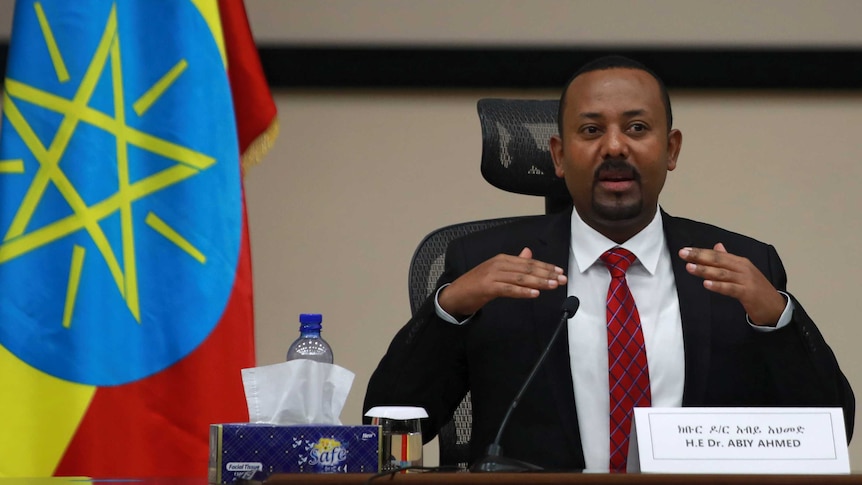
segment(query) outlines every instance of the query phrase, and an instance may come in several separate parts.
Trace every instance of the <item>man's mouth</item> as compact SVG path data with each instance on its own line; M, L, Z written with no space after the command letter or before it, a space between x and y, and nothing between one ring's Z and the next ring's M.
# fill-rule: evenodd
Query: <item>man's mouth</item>
M611 192L624 192L631 189L635 184L634 179L628 179L624 180L599 180L599 186L605 190Z
M620 163L605 163L597 172L596 177L596 181L599 186L605 190L613 192L621 192L631 189L636 183L639 177L633 167L624 162Z

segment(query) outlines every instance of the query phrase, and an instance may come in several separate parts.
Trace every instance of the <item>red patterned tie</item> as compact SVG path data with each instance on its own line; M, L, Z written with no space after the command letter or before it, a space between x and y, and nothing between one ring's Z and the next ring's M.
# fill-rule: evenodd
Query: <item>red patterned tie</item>
M632 295L626 281L625 272L635 260L635 256L629 251L619 246L604 253L600 258L606 265L612 276L607 298L607 311L610 411L610 470L626 470L626 465L633 407L650 407L651 398L648 367L645 345L638 312Z

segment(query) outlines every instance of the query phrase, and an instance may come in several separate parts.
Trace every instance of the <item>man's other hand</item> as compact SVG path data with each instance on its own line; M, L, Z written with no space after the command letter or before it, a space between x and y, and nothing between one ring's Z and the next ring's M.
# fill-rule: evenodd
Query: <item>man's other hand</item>
M722 243L717 243L712 249L694 248L684 248L679 251L679 256L687 262L686 269L689 273L704 279L703 285L707 290L735 298L742 304L752 323L762 326L775 326L787 304L786 299L748 259L728 253Z

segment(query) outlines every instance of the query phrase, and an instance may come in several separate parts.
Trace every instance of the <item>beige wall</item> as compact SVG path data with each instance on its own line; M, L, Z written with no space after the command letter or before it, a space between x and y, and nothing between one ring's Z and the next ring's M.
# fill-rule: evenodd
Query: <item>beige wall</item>
M246 189L252 236L257 316L258 364L281 362L289 343L297 336L297 315L302 312L324 313L324 337L334 346L337 363L357 373L342 419L346 423L359 423L366 382L393 335L409 318L406 280L409 260L419 240L433 228L459 221L542 212L541 200L504 192L490 186L479 174L480 132L475 100L488 96L545 98L557 95L550 92L339 92L283 91L277 93L282 133L266 161L247 174ZM789 273L789 287L817 322L857 392L862 388L862 354L857 352L862 332L857 326L860 258L854 257L862 232L858 211L862 204L862 135L862 93L795 94L672 92L676 125L685 135L678 167L669 177L660 203L672 214L702 219L775 244ZM857 471L862 465L862 446L858 438L851 446L851 462ZM436 449L426 446L426 454L436 456Z
M669 45L766 45L777 46L800 45L862 45L858 24L861 5L855 0L649 0L606 0L599 2L586 0L245 0L258 41L277 42L338 44L351 43L381 44L400 43L444 44L569 45Z
M858 27L862 5L856 0L604 0L600 2L589 0L244 0L257 41L266 43L315 44L471 44L607 46L612 45L657 46L725 45L802 46L862 46L862 33ZM9 38L11 14L15 0L0 0L0 39Z

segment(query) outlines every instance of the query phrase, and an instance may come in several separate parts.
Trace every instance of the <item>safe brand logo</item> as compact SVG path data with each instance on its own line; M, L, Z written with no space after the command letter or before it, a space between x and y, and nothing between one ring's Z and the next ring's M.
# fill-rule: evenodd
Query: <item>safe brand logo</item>
M343 446L341 442L332 438L320 438L310 451L308 464L312 466L320 467L322 471L330 472L341 471L339 466L346 461L348 452Z

